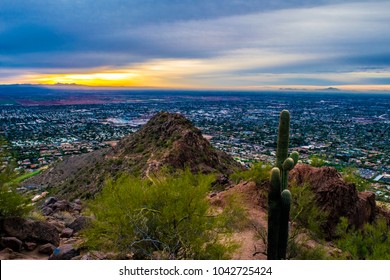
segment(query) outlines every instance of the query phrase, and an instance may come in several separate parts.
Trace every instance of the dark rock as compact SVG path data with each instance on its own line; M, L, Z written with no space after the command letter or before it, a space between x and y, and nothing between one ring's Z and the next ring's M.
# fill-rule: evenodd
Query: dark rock
M85 228L91 220L91 218L83 216L79 216L81 217L76 218L72 223L68 225L68 228L70 228L74 230L76 232L80 231L80 230Z
M58 200L54 197L50 197L46 199L44 203L45 206L48 206L53 204L57 202Z
M54 212L53 209L47 206L43 208L42 207L42 212L45 216L49 216L50 215Z
M79 250L75 249L72 245L68 244L66 244L54 249L54 250L52 254L50 255L49 260L69 260L79 255Z
M11 249L9 248L3 249L5 250L0 251L0 260L13 260L18 259L16 260L27 259L31 259L31 257L25 254L17 252L15 252Z
M56 247L52 244L48 243L43 245L42 245L38 248L38 252L43 254L50 255L51 255Z
M74 203L81 205L82 203L81 199L76 199L75 198Z
M72 236L74 231L73 229L69 228L64 228L60 235L61 238L68 238Z
M70 203L70 207L72 211L75 211L80 213L82 209L82 206L79 204L74 203Z
M65 223L61 221L54 219L50 220L47 222L49 223L55 227L58 233L61 233L62 231L65 227Z
M33 242L25 242L24 247L25 249L29 251L33 251L37 246L37 244Z
M216 178L212 183L212 188L215 188L226 187L231 184L231 180L230 182L229 177L223 174L219 174Z
M359 197L357 208L358 208L357 215L354 220L354 224L361 225L368 222L370 223L373 222L376 216L376 208L375 195L373 192L365 191L366 192L362 192L358 193L358 199Z
M2 237L1 240L1 244L3 247L11 249L16 252L21 252L22 248L22 241L15 237Z
M330 167L325 167L317 168L303 164L298 164L289 174L290 179L300 185L308 184L315 195L317 205L327 214L326 223L322 226L329 240L337 236L335 230L339 222L341 217L347 217L350 225L360 229L365 224L374 220L376 211L375 200L375 195L370 192L359 193L354 185L343 180L340 173L334 168Z
M217 194L218 193L214 192L210 194L209 197L212 198L216 196Z
M67 200L61 200L56 202L52 205L52 209L55 211L69 211L71 209L70 204Z
M23 218L15 217L5 219L3 223L3 229L6 234L10 236L13 236L23 241L29 241L39 243L51 243L58 246L60 240L59 235L55 227L47 222L27 220Z

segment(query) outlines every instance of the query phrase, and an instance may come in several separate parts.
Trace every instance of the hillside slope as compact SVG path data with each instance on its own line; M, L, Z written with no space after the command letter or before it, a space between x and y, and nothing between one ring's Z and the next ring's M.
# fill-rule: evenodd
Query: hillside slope
M201 131L195 127L191 122L181 115L164 112L160 112L153 117L140 130L121 139L116 146L81 155L68 157L48 170L24 182L25 185L41 185L52 189L57 196L68 198L89 198L99 191L107 178L116 177L123 173L128 173L145 177L151 177L162 170L174 171L180 169L189 168L192 172L211 173L226 175L243 168L240 164L224 152L216 150L202 135Z

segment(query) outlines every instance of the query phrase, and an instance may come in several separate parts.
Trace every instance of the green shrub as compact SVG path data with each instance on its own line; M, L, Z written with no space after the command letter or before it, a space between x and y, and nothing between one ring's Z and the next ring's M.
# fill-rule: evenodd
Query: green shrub
M234 181L235 183L239 183L241 181L253 181L258 185L259 185L264 182L269 180L269 176L272 166L269 164L268 164L260 162L253 164L253 165L250 169L243 171L241 171L234 173L230 175L230 179Z
M339 248L350 255L350 258L362 260L390 260L390 230L385 219L380 217L375 223L367 224L361 229L348 229L348 222L346 218L342 218L338 226L338 231L341 237L338 242Z
M31 209L31 206L28 205L28 200L18 193L16 191L13 187L3 186L0 187L0 220L10 217L18 217L26 215Z
M324 233L322 229L322 225L326 222L327 213L319 208L316 203L315 199L315 195L310 189L308 185L298 186L296 184L292 184L291 188L291 192L293 196L293 201L291 209L291 222L295 223L298 227L302 227L308 230L313 238L319 239L324 238Z
M325 165L326 163L325 158L319 155L312 155L310 158L310 165L314 167L321 167Z
M28 205L29 201L16 191L16 181L17 175L14 171L14 167L12 163L7 165L2 166L0 165L0 220L3 220L4 218L11 217L23 216L29 212L32 207ZM2 138L0 138L0 164L2 159L9 156L10 152L2 147L8 143Z
M153 182L126 175L122 176L115 181L108 181L99 196L88 205L90 209L96 218L90 227L83 232L86 239L86 246L93 249L115 251L122 255L133 254L134 259L153 259L157 258L170 259L222 259L227 258L233 247L226 239L221 242L221 234L230 231L226 228L228 215L211 213L207 196L214 177L209 175L194 175L188 170L178 175L162 178L154 178Z
M364 191L369 189L370 187L370 182L366 180L357 174L357 168L347 167L342 170L342 174L343 178L346 182L353 183L358 191Z

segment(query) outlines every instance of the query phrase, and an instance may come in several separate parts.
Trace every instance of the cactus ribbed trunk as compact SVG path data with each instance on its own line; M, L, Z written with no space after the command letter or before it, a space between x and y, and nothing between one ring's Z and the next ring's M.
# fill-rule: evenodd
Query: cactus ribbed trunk
M270 186L268 198L268 229L267 256L269 260L286 259L286 255L288 242L289 222L289 218L292 198L289 190L288 189L288 173L296 164L298 160L298 153L294 152L288 157L289 134L290 120L290 115L287 110L283 110L280 115L279 129L278 136L276 157L276 166L271 171Z
M288 154L289 138L290 116L289 112L287 110L283 110L280 114L279 128L278 133L277 147L276 156L276 168L277 166L280 170L282 169L282 165L285 159L287 158Z
M280 179L280 172L278 168L273 168L271 171L271 176L270 189L268 197L268 209L269 207L268 216L268 238L267 236L268 244L267 255L270 260L278 260L278 244L279 240L278 235L280 225L281 209L282 211L281 205L281 201L280 196L281 198L280 187L281 184Z

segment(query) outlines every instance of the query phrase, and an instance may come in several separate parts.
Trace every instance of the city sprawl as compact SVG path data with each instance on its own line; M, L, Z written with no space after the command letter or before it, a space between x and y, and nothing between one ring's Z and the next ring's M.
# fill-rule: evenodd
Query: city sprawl
M390 96L383 94L343 94L339 92L229 92L185 91L118 91L114 95L109 93L71 92L59 95L60 103L50 95L40 99L38 94L30 94L22 98L10 95L8 99L3 96L0 105L0 123L1 133L10 143L18 169L33 172L47 167L66 156L81 154L112 145L126 135L135 131L158 111L180 112L195 124L216 148L228 152L238 161L247 165L257 161L273 162L275 158L275 151L278 115L282 109L288 109L292 114L290 148L299 151L302 162L310 163L313 157L325 160L325 164L340 167L355 166L362 177L370 180L378 198L390 201ZM88 96L80 102L73 102L72 95ZM11 156L3 159L4 164L11 160Z

